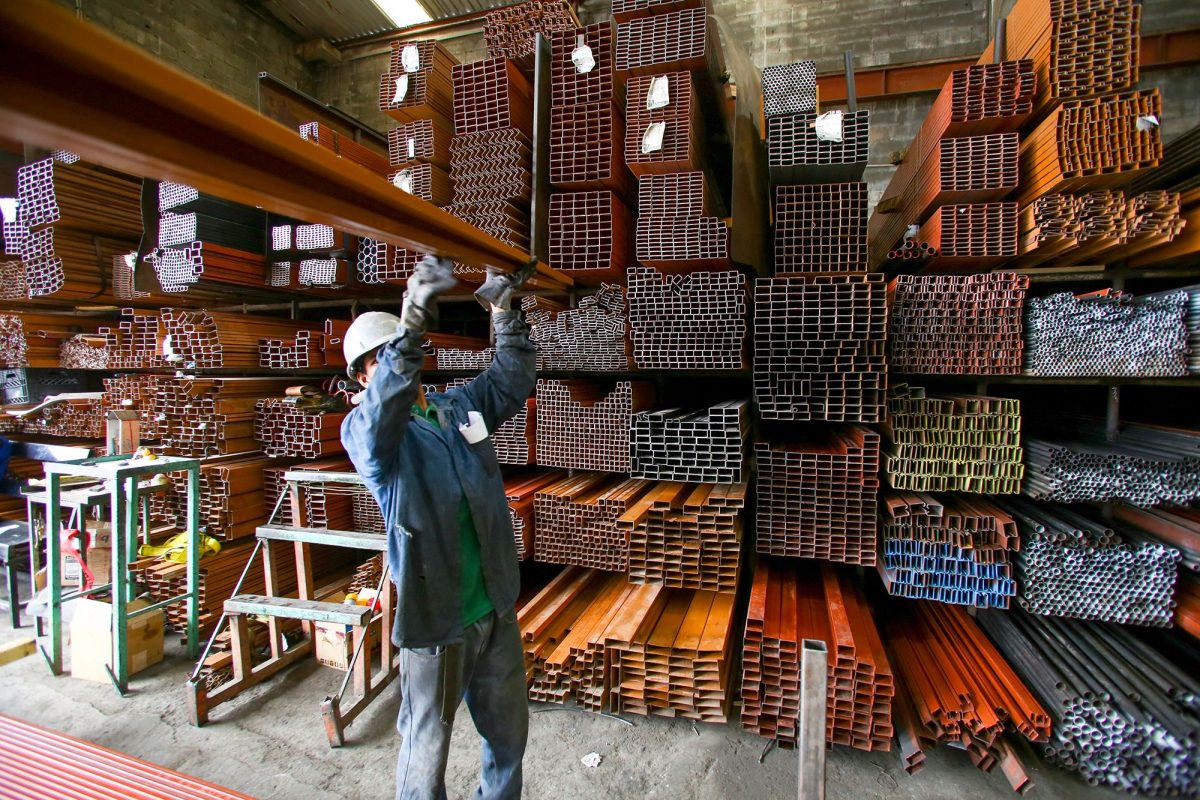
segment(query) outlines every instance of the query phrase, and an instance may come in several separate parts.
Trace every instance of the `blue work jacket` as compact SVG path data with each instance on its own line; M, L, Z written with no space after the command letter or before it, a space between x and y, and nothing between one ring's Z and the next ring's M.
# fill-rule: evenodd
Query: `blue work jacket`
M519 590L519 573L512 527L503 480L490 433L522 409L536 382L536 351L518 311L493 314L497 349L493 364L468 385L428 396L439 416L440 428L410 412L419 390L424 355L421 336L409 331L386 343L378 352L378 365L359 405L346 416L340 432L346 451L378 503L388 530L388 560L398 599L392 635L395 646L411 648L454 644L464 639L458 507L465 494L480 542L485 589L498 615L511 620ZM481 413L490 436L471 445L459 431L471 410Z

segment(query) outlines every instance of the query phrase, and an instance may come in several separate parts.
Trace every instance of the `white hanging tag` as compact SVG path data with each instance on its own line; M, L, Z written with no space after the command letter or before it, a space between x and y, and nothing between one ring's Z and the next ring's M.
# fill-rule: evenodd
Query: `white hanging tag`
M393 178L393 185L406 193L413 194L413 173L411 169L402 169Z
M407 148L408 156L411 160L416 157L416 143L415 138L410 137L407 141Z
M577 36L577 43L571 54L571 59L576 69L577 73L584 74L590 72L595 68L596 64L592 49L585 42L583 33Z
M824 141L843 142L843 111L837 110L820 114L812 124L815 130L818 139Z
M906 239L911 239L915 238L918 234L919 230L919 225L915 224L910 224L906 229L904 237Z
M653 110L666 107L670 104L669 80L668 76L655 76L651 81L647 95L646 106L647 110Z
M404 47L401 52L401 63L406 73L410 73L418 71L421 67L420 60L420 55L418 46L414 44L409 44Z
M401 75L396 81L395 94L390 103L396 104L401 103L404 99L407 93L408 87L408 79L407 75Z
M1145 132L1153 129L1159 127L1160 121L1156 115L1145 115L1138 117L1135 124L1136 128L1139 132Z
M666 122L657 122L649 124L643 135L641 150L642 154L649 154L661 150L665 133Z
M12 197L0 197L0 214L3 218L3 222L11 224L15 224L17 221L18 208L19 204L18 198Z
M136 266L136 252L131 252L126 254L122 257L126 265L130 270L134 270Z

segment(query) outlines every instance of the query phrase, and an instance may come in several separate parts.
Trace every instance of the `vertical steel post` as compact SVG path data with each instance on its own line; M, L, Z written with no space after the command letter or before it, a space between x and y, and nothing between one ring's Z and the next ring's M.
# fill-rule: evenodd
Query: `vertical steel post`
M127 567L129 559L128 500L125 481L137 478L125 478L119 472L112 478L114 486L112 493L110 514L112 529L111 534L115 551L113 555L113 585L112 589L113 621L112 678L119 692L124 694L128 686L128 616L127 601L129 589L128 571Z
M61 489L60 476L53 471L46 473L46 526L45 530L47 549L46 581L50 591L49 652L46 656L53 674L57 675L62 673L62 593L61 544Z
M993 61L998 64L1006 59L1006 20L1003 18L997 18L995 26Z
M857 99L853 61L853 50L846 50L844 53L845 77L847 94L847 105L850 112L857 112Z
M549 41L543 34L538 33L535 40L533 125L532 182L533 201L531 207L530 230L530 255L541 262L549 263L550 154L551 80L551 49Z
M200 531L199 516L199 465L197 461L188 467L187 546L187 632L189 657L196 658L199 645L198 614L198 597L200 549L199 544Z
M798 764L798 800L825 800L826 747L826 731L828 656L826 642L806 639L802 643L800 716L797 742Z

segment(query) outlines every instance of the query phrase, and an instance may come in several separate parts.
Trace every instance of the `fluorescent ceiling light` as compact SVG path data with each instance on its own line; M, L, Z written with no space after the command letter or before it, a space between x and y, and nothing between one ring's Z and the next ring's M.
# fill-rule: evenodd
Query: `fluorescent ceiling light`
M424 22L431 21L432 17L417 0L371 0L398 28L402 28Z

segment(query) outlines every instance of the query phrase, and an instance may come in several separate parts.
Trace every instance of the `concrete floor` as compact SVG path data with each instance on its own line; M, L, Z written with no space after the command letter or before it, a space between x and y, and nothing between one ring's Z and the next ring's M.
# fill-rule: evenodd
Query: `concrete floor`
M319 701L338 686L340 674L313 662L302 664L215 710L212 724L198 729L187 723L184 686L191 664L178 644L169 641L167 660L134 678L130 696L121 699L111 687L51 674L39 654L0 668L0 711L40 724L221 784L265 800L361 800L391 797L397 741L393 726L399 702L395 684L348 729L346 747L329 749L319 717ZM759 764L764 741L732 725L696 727L687 721L631 717L632 725L584 712L533 703L531 735L525 763L527 800L697 798L702 800L792 798L796 795L795 754L775 749ZM1015 797L1000 772L985 774L972 767L965 754L942 747L929 754L928 766L915 777L903 773L897 755L836 748L828 756L828 794L830 800L912 799L917 800L998 800ZM453 742L447 778L450 798L469 798L477 782L479 739L463 708ZM1093 789L1074 776L1041 764L1029 764L1036 785L1035 796L1060 800L1117 798L1115 793ZM0 622L0 643L31 634L28 627L16 632ZM603 757L598 768L583 767L579 759L594 751Z

